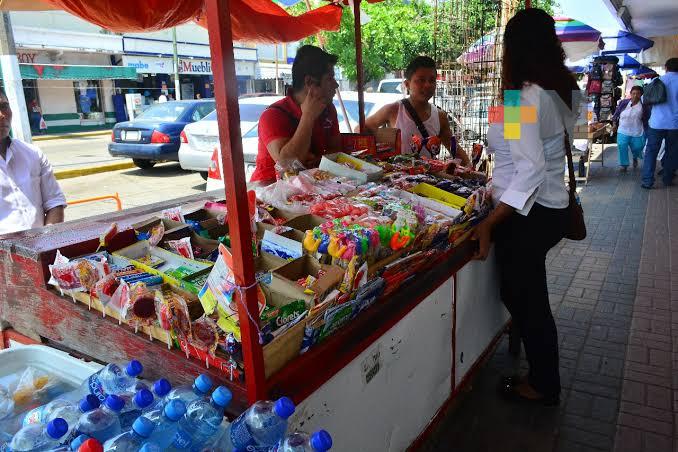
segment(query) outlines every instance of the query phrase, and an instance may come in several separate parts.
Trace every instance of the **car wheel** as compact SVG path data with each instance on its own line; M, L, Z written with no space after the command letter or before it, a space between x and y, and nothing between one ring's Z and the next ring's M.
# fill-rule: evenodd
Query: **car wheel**
M199 172L200 176L206 181L208 178L208 172Z
M141 169L149 169L153 168L156 163L156 162L151 160L137 159L133 159L133 161L134 165Z

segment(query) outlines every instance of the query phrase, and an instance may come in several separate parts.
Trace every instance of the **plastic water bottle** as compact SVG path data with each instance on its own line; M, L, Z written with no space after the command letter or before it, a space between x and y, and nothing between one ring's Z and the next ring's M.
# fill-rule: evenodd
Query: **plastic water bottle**
M103 452L103 447L101 443L95 439L91 438L87 438L77 449L72 449L73 451L82 452Z
M75 393L80 397L84 397L88 394L94 394L103 403L107 395L122 395L130 393L134 393L137 383L137 376L141 374L143 370L142 364L138 360L133 360L124 366L113 363L108 364L103 368L89 377Z
M93 410L100 407L99 399L91 393L76 403L63 399L58 399L40 407L34 409L25 414L23 421L23 426L34 424L44 424L56 418L62 418L69 424L69 434L75 427L82 414Z
M86 441L90 439L87 435L80 435L68 444L63 444L57 448L50 451L51 452L63 452L80 451L82 446ZM92 439L98 445L101 449L101 444L97 441ZM83 451L88 450L86 447Z
M163 410L156 410L144 414L143 417L150 420L155 424L155 428L148 442L155 444L162 449L168 448L174 440L178 427L178 421L183 417L186 412L186 405L180 400L172 400L164 406Z
M319 430L311 435L301 432L297 432L287 435L280 445L271 449L271 452L325 452L331 449L332 445L332 439L329 433L324 430Z
M104 451L127 452L135 452L139 450L141 446L151 435L155 427L154 423L144 417L139 417L134 422L131 430L121 434L109 440L103 445Z
M194 380L194 384L191 386L180 386L170 391L166 397L165 403L177 399L182 400L187 407L194 400L206 398L213 385L211 378L205 374L201 374Z
M294 413L295 407L291 399L283 397L275 401L258 401L233 421L221 438L218 448L228 451L239 450L247 450L254 447L265 449L274 447L283 440L287 427L287 419Z
M9 450L13 452L20 452L43 451L55 448L59 445L60 439L68 432L68 425L65 419L57 418L48 423L46 426L39 424L32 424L24 427L15 434L9 446Z
M106 398L103 406L92 411L83 414L76 427L76 431L89 436L97 440L103 444L107 440L121 433L121 428L119 416L120 412L124 406L124 400L118 396L109 394Z
M206 444L213 437L217 434L224 418L224 410L230 402L232 398L232 392L223 386L219 386L215 390L211 397L210 402L203 399L194 400L191 404L187 406L185 415L179 420L177 431L171 447L175 450L195 450Z
M130 429L135 420L141 415L143 411L153 403L154 399L153 393L149 390L144 388L137 391L131 401L131 405L129 408L126 403L127 410L120 415L120 422L122 431L126 431Z
M162 409L164 404L165 398L169 393L172 389L171 383L167 379L162 378L155 381L151 389L154 397L153 403L147 407L142 411L149 412L158 409Z
M161 452L165 449L160 447L156 444L152 442L145 442L139 450L139 452Z

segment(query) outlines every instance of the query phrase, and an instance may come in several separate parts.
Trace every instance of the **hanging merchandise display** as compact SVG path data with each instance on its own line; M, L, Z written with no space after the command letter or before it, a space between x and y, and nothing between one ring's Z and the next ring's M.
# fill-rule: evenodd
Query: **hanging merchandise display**
M589 97L589 102L593 102L593 111L596 121L600 121L609 120L612 116L621 97L621 90L617 88L623 84L623 79L619 67L619 58L612 55L595 57L589 66L587 88L587 94Z

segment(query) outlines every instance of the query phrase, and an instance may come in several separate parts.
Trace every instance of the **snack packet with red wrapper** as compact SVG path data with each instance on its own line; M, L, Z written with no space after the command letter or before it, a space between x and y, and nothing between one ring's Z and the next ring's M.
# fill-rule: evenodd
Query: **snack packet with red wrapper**
M164 223L161 221L150 230L148 241L151 246L157 246L161 240L164 235L165 231Z
M99 241L99 245L97 251L102 248L106 248L110 243L113 238L117 235L119 231L117 223L113 222L109 227L100 237Z
M219 334L217 325L210 317L204 316L193 322L192 337L189 342L195 347L208 352L213 357L219 341Z
M148 289L148 287L143 283L135 283L132 287L125 317L129 319L131 323L137 327L141 324L150 325L156 318L155 302L156 298L156 291Z
M166 209L161 212L162 218L168 219L174 221L185 223L184 218L182 211L181 206Z
M94 296L99 299L102 304L104 308L110 303L113 296L120 284L115 275L113 274L108 274L97 282L91 292L91 296ZM104 310L104 316L105 314L105 308Z
M191 243L190 237L185 237L178 240L169 240L167 243L171 250L175 253L187 259L194 260L194 255Z
M124 280L120 281L118 288L115 291L108 304L108 308L117 313L120 325L123 319L126 315L127 310L130 302L130 289L128 284Z

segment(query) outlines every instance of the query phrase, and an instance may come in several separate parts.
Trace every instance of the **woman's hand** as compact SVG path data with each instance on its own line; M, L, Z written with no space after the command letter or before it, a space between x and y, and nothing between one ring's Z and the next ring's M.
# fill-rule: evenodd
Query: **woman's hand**
M478 241L478 250L473 254L473 259L478 260L485 260L489 253L491 241L492 226L491 222L486 219L477 225L470 239Z

